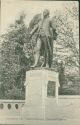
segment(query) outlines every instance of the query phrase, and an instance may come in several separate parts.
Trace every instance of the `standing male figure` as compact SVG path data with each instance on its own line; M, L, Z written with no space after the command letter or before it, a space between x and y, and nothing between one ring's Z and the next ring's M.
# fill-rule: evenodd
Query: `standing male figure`
M57 34L56 31L57 30L52 27L52 23L49 17L49 10L45 9L43 13L43 19L40 21L39 22L34 28L31 32L30 34L31 36L38 30L37 44L36 45L34 53L35 61L34 65L30 67L36 67L38 63L40 56L41 55L45 56L44 57L44 64L43 62L42 67L45 66L43 67L47 67L51 68L53 56L53 40L57 40L56 39Z

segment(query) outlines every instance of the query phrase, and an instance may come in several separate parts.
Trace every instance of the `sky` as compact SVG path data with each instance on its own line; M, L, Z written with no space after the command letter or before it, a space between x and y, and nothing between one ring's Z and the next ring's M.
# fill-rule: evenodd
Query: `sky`
M18 0L2 0L1 3L1 32L4 33L5 33L8 27L11 23L14 23L15 19L16 19L18 18L20 13L23 11L26 13L26 17L25 21L26 25L28 25L30 21L33 17L34 15L38 13L42 13L45 8L46 10L46 8L50 10L50 13L51 17L54 15L56 10L58 10L62 12L63 14L64 8L64 4L66 4L67 0L66 2L64 1L34 1Z

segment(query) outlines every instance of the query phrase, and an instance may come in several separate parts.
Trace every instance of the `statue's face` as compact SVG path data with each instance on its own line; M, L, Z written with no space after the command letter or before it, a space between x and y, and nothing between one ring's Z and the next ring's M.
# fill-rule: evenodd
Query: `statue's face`
M45 16L49 15L49 11L46 9L45 11L44 9L43 16L43 17L47 17Z

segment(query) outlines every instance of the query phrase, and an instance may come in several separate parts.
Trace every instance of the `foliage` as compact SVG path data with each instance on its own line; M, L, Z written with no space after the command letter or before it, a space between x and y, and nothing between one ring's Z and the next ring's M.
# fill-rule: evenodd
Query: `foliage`
M54 55L53 61L54 67L56 63L58 67L59 61L59 60L63 61L65 69L64 71L65 71L63 75L61 75L61 73L60 74L61 76L60 81L61 86L59 90L59 93L63 95L78 95L80 94L79 90L80 90L79 82L76 80L75 82L75 80L79 75L79 19L78 21L79 16L78 3L76 5L76 2L68 2L65 6L64 4L65 10L64 8L64 12L62 15L61 13L57 11L54 16L52 20L53 20L53 26L55 26L57 30L58 36L58 37L54 44L54 53L53 57ZM72 84L72 86L71 86L67 84ZM64 83L64 79L65 77L65 81ZM65 85L65 89L64 87Z
M69 86L71 85L69 85L62 88L59 88L59 94L62 95L80 95L80 88L79 84L75 85Z
M24 47L24 43L27 43L28 45L28 30L24 22L25 15L23 14L21 15L20 15L19 19L15 21L15 23L9 26L7 33L1 36L2 42L1 52L0 73L1 71L0 77L0 81L4 88L4 94L6 97L7 98L11 98L11 97L16 99L16 96L12 96L17 92L18 94L18 89L21 89L21 91L24 87L23 83L24 84L26 69L27 71L30 63L30 59L26 57L27 53L25 56ZM11 93L11 96L9 96L9 93ZM14 93L13 90L16 90ZM16 89L12 89L14 88L16 87Z
M52 20L53 20L53 26L55 26L57 30L58 36L58 37L54 44L54 53L53 57L54 56L53 60L55 63L55 61L59 62L57 61L62 60L65 64L65 73L68 74L73 73L78 75L79 71L78 72L79 66L79 45L78 47L79 43L79 28L78 13L78 8L77 4L76 6L74 2L71 3L73 3L72 5L68 3L68 4L65 5L64 13L62 15L59 11L55 12L55 14ZM75 8L77 11L76 13L73 9ZM71 5L71 9L70 7Z

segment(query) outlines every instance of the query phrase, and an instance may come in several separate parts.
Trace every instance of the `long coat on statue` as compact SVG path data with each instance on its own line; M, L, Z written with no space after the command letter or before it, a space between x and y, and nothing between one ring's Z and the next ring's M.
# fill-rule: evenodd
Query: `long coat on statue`
M37 43L35 47L35 51L34 49L35 52L39 51L41 53L39 54L45 57L45 61L49 64L51 65L50 62L52 62L53 54L53 40L56 40L57 36L56 29L53 28L52 23L49 17L48 17L44 19L40 19L38 23L36 24L31 32L31 34L35 34L33 33L37 32L37 36L36 39Z

